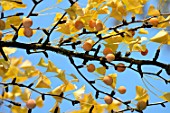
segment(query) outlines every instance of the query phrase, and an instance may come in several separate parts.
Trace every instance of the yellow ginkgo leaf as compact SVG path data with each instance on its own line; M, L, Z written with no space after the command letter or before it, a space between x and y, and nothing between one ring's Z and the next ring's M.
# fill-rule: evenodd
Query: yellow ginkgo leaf
M143 5L141 4L140 0L122 0L125 6L126 6L126 10L129 11L130 11L136 14L141 14L142 12Z
M113 79L113 83L111 85L112 88L115 89L117 80L117 74L110 74L107 76L109 76Z
M28 110L26 107L16 106L12 106L11 109L12 113L26 113Z
M15 26L19 26L22 21L22 18L21 20L19 16L11 16L13 17L8 17L6 21L6 24L5 29L8 29L12 27L9 25L13 24Z
M14 48L3 47L3 50L6 55L8 55L16 52L16 50L18 49Z
M148 34L148 31L143 28L140 28L138 33L141 34Z
M75 76L77 75L71 74L68 75L74 78L74 79L70 81L75 82L79 82L79 79Z
M32 66L32 64L29 60L25 60L21 65L20 68L26 68Z
M79 100L82 96L83 93L84 95L85 89L85 85L82 86L82 87L74 92L73 93L74 96L76 100Z
M103 75L105 75L106 71L106 68L102 66L102 67L95 68L97 69L95 71L100 74Z
M2 41L7 41L12 40L12 39L14 35L12 34L6 34L2 39Z
M54 107L50 109L49 112L54 113L60 113L60 108L58 102L56 102L54 106L52 106Z
M164 30L162 30L155 35L155 36L150 39L150 41L159 43L163 44L167 44L169 35L168 36L168 32Z
M26 89L21 93L20 99L21 97L22 101L27 102L30 98L31 93L29 89L28 88L24 88Z
M2 0L1 5L4 11L5 10L10 10L16 8L26 8L26 5L22 3L22 0L20 3L13 1L5 1L7 0L3 1Z
M35 87L38 88L51 88L51 83L50 79L45 76L41 74L41 76L38 81Z
M4 30L6 25L5 26L5 22L4 21L0 19L0 30Z
M166 92L161 96L159 97L166 101L170 102L170 92Z
M47 65L49 64L45 63L44 59L42 57L37 65L40 66L45 67L49 66Z
M48 62L48 66L46 72L58 72L58 68L49 60Z
M151 4L148 11L148 15L151 16L159 16L160 14L159 10L155 9L156 8L152 5Z
M99 14L109 14L110 11L109 10L107 6L104 6L100 8L97 12Z
M120 101L114 100L113 101L111 104L107 105L106 109L108 110L106 111L111 111L112 110L116 111L120 110L120 107L121 103L119 102Z
M67 35L71 33L70 29L70 25L67 23L63 24L58 25L57 31L58 31L64 34L68 34Z
M140 101L142 100L146 102L147 101L149 100L149 96L146 89L145 89L140 86L136 86L136 95L135 100Z
M112 13L111 11L110 17L112 17L116 19L117 20L122 21L123 19L123 15L122 15L118 12L116 8L112 8Z
M10 61L5 61L4 58L1 58L0 61L1 68L2 67L5 69L9 69L10 65L11 65Z
M65 84L63 84L59 86L54 89L50 92L48 93L55 95L59 95L64 92L66 87ZM61 103L63 98L62 98L58 96L53 96L53 98L55 98L57 102L60 102Z
M40 107L39 108L43 107L44 103L44 101L43 101L41 96L38 96L35 101L36 101L36 106Z
M12 92L14 95L15 96L20 96L22 92L21 88L18 86L13 86Z
M12 66L10 66L7 72L6 71L4 78L3 76L3 81L4 81L15 78L18 74L19 70L18 67Z
M68 80L67 80L65 75L65 71L64 71L60 69L58 69L58 76L55 76L58 78L66 84L67 84Z
M18 34L20 36L25 36L24 33L24 28L20 28ZM33 34L37 33L36 32L36 30L33 30Z
M68 82L66 85L65 92L70 91L78 88L77 87L76 85L71 83L72 82Z

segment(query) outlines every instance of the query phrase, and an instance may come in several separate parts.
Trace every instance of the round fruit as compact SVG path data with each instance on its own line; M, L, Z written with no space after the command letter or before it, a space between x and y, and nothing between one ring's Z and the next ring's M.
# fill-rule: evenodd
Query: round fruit
M28 28L32 26L33 22L31 18L24 18L23 21L23 26L26 28Z
M26 103L27 108L32 109L36 107L36 101L32 99L29 99Z
M110 85L114 82L113 81L112 77L108 76L104 76L103 81L106 85Z
M33 34L33 30L30 28L24 28L24 31L23 32L26 37L31 37Z
M116 70L119 72L124 72L126 68L126 66L122 63L118 63L116 66Z
M75 28L79 30L83 28L84 26L83 22L79 20L78 19L75 23Z
M146 109L147 105L145 101L138 101L137 105L136 105L138 110L141 111L145 109Z
M113 101L112 97L111 97L107 95L107 96L104 97L104 100L106 104L111 104Z
M126 92L126 88L123 86L121 86L118 88L118 92L121 94L125 94Z
M94 64L89 64L87 67L88 72L94 72L95 71L95 67Z
M92 40L89 40L85 41L85 42L82 47L85 51L90 51L92 49L93 45L93 44Z
M157 26L159 22L158 18L152 18L149 20L149 24L150 22L153 26Z
M113 54L107 54L106 57L107 61L110 62L114 60L115 60L115 55Z
M103 25L99 20L96 24L96 26L95 26L97 31L99 31L103 30Z
M3 33L4 32L0 31L0 41L2 39Z
M89 23L89 27L92 28L96 27L96 21L94 20L90 20Z
M110 48L106 47L103 51L103 53L106 57L107 54L112 54L113 52L114 51Z
M141 53L144 57L145 56L148 54L148 49L144 50L146 51L141 51Z

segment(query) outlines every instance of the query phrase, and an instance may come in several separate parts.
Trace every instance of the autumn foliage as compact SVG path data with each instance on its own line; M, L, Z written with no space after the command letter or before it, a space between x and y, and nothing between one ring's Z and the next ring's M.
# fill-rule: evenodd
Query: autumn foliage
M44 113L50 112L53 113L67 112L72 113L122 113L127 111L143 113L148 108L154 106L165 107L170 102L170 93L168 89L170 81L169 77L170 73L170 64L169 59L165 62L162 58L169 58L169 54L164 55L160 54L167 52L163 47L169 47L170 41L170 37L168 29L170 26L170 13L164 12L163 7L170 2L163 0L158 0L157 6L148 0L85 0L82 5L79 0L56 0L55 6L47 6L39 11L37 10L46 0L0 0L0 6L1 10L0 15L0 100L0 106L13 113L30 113L35 111L39 108L43 109ZM46 99L49 98L54 102L50 109L44 109ZM67 101L68 105L73 106L73 109L66 109L61 107ZM160 89L153 83L163 84L164 88ZM47 16L49 20L43 21L41 16ZM49 11L56 8L60 9L54 13ZM153 95L160 101L153 101ZM44 27L51 19L52 23ZM57 64L54 60L62 61ZM38 22L44 21L44 25ZM35 59L34 63L29 59ZM68 63L61 63L68 60ZM149 65L149 69L144 67ZM134 80L132 76L137 77ZM120 80L124 77L124 81ZM45 15L43 12L47 12ZM49 59L55 57L55 59ZM137 74L131 74L132 72ZM130 85L135 84L135 86Z

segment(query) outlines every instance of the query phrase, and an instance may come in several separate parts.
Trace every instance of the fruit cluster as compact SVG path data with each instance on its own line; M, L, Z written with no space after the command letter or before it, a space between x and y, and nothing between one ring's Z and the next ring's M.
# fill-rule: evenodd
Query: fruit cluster
M23 23L24 31L23 32L26 37L31 37L33 35L33 31L30 27L32 26L33 22L31 18L25 18L23 19Z

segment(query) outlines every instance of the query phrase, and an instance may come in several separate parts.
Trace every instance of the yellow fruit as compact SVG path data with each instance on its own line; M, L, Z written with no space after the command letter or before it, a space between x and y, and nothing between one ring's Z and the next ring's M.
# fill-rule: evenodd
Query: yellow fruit
M96 27L96 21L94 20L90 20L89 23L89 27L92 28Z
M26 28L28 28L32 26L33 22L31 18L24 18L23 21L23 26Z
M137 105L136 105L138 110L141 111L145 109L146 109L147 105L148 104L144 101L138 101Z
M105 58L106 58L108 62L110 62L114 60L115 60L115 55L113 54L107 54Z
M82 47L85 51L90 51L92 49L93 45L93 44L92 40L89 40L85 41L85 42Z
M106 104L111 104L113 101L112 97L111 97L107 95L107 96L104 97L104 100Z
M153 26L157 26L159 22L158 18L152 18L149 20L149 24L150 22Z
M98 20L95 27L97 31L99 31L103 30L103 24L99 21Z
M126 87L122 86L121 85L118 89L118 92L121 94L125 94L126 92Z
M88 72L94 72L95 71L95 67L94 64L89 64L87 67Z
M30 109L32 109L36 107L36 101L32 99L29 99L26 103L26 107Z
M113 81L112 77L108 76L104 76L103 81L106 85L110 85L114 82Z
M116 65L116 70L119 72L124 72L126 68L126 66L122 63L120 63Z
M31 37L33 34L33 30L30 28L24 28L24 31L23 32L26 37Z
M84 26L83 22L79 20L78 19L75 23L75 28L79 30L83 28Z
M110 48L106 47L103 51L103 53L106 57L107 54L112 54L113 52L114 51Z

